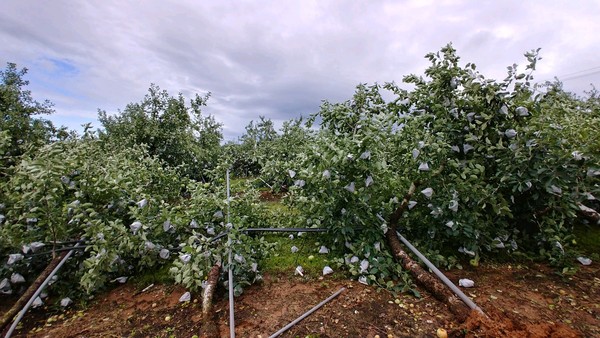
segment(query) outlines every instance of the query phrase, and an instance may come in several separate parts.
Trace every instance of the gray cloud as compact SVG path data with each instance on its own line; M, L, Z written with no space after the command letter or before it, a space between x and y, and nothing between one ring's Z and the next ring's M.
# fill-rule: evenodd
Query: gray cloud
M263 115L278 122L317 111L322 100L341 101L350 98L357 83L400 81L403 75L422 72L427 65L424 55L452 42L465 62L475 62L486 75L498 78L504 77L506 66L514 63L525 64L521 53L541 46L544 59L538 66L538 79L545 80L566 74L565 88L581 93L591 83L598 84L600 75L592 70L600 66L597 56L600 51L600 26L594 14L600 12L600 3L590 0L573 3L565 1L527 2L513 0L500 2L444 1L390 1L368 2L338 1L205 2L189 1L160 1L128 2L113 0L90 2L53 1L43 2L7 0L0 15L0 62L10 61L30 69L31 90L38 99L47 98L56 103L55 121L74 127L81 123L95 121L97 107L114 112L142 99L150 83L155 83L174 94L180 92L187 96L213 92L206 111L225 124L226 138L233 139L242 134L246 123Z

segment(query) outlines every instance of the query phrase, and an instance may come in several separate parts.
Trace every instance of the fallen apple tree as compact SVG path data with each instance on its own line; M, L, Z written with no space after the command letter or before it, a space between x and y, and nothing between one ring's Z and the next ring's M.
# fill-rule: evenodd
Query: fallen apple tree
M446 285L442 283L428 272L426 271L403 250L397 234L399 228L398 223L399 219L406 209L410 199L416 190L416 186L413 182L410 187L408 192L399 206L392 215L389 221L390 225L386 235L388 244L394 256L399 260L402 265L413 277L417 283L421 285L437 299L446 304L450 310L460 321L464 321L467 317L470 310L456 295L451 293Z
M414 89L408 91L393 83L358 86L352 98L342 103L326 103L308 120L307 129L319 122L319 129L291 160L269 164L288 174L288 180L293 181L286 200L293 209L299 226L324 227L330 230L322 240L345 255L341 262L359 281L384 287L396 292L412 290L411 283L416 281L462 317L469 310L445 286L427 272L405 252L395 233L399 230L439 267L444 268L458 267L465 263L477 266L482 257L518 253L544 258L556 265L566 264L580 203L599 194L600 160L596 143L587 146L577 128L584 126L588 139L599 139L600 123L597 94L591 94L589 98L578 98L563 92L559 84L547 84L543 92L532 81L540 50L527 51L524 71L516 65L509 66L507 77L501 81L486 79L471 62L461 66L453 46L449 45L425 56L431 63L422 76L408 75L402 80ZM400 270L381 245L386 240L395 258L403 264ZM421 182L424 189L416 193L416 182ZM597 215L585 209L588 218ZM388 220L381 226L380 216Z
M589 221L596 224L600 225L600 213L597 211L580 203L579 202L578 206L580 210L579 211L582 216Z
M21 311L36 292L64 258L67 254L67 252L62 252L53 258L44 270L39 275L36 279L20 297L17 301L8 311L4 313L0 319L0 334L1 332L3 337L5 334L5 330L10 324L14 317Z

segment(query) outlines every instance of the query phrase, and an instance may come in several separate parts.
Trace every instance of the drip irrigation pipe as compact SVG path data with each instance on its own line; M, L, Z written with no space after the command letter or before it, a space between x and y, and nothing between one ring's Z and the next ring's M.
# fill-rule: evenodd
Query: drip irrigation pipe
M58 245L73 244L85 242L85 240L81 239L79 240L63 241L59 241L54 244L56 244Z
M282 328L278 331L270 336L269 338L273 338L277 337L305 318L317 310L330 301L336 297L342 292L346 289L342 288L336 292L326 299L322 301L322 302L315 306L307 312L302 315Z
M78 247L80 248L84 248L88 246L86 245L82 245L84 246L64 246L60 248L52 250L36 253L24 254L24 258L28 258L38 256L50 254L54 252L58 252L67 251ZM59 245L74 244L85 243L85 241L83 240L75 240L73 241L57 242L55 243Z
M250 228L241 230L239 231L243 233L264 232L327 232L329 229L321 228ZM211 242L214 242L228 235L229 231L221 233L213 238L212 238Z
M329 230L325 228L249 228L242 231L249 232L326 232Z
M75 250L69 251L65 256L48 276L40 286L35 292L24 307L19 313L17 317L7 332L4 338L10 338L19 323L22 319L25 314L42 291L48 284L52 278L71 256Z
M291 232L327 232L329 229L321 228L250 228L239 231L245 233L274 232L272 233ZM33 257L46 255L51 254L56 252L60 252L72 250L83 250L90 245L84 244L82 245L72 246L59 248L54 250L41 252L37 253L27 254L24 258L29 258ZM221 233L210 240L214 242L228 235L229 231ZM83 241L71 241L69 242L62 242L65 243L86 243Z
M399 238L420 260L424 262L429 269L447 286L470 308L477 311L485 316L485 313L467 296L451 281L433 264L419 251L399 233L396 233Z
M32 257L45 255L50 254L57 252L60 252L72 250L79 250L84 249L89 245L76 245L78 246L65 247L56 249L51 251L47 251L43 252L30 254L26 256L26 258L30 258Z
M328 232L329 230L325 228L251 228L247 229L239 230L243 233L251 233L270 232L274 233L293 232L312 232L319 233ZM58 249L38 253L34 253L26 255L25 258L28 258L45 255L54 253L55 252L60 252L72 250L80 250L84 249L90 245L84 244L83 245L79 245L67 247L63 247ZM228 235L229 231L221 233L211 239L211 242L214 242ZM81 240L77 241L62 242L61 244L74 243L85 243L85 241Z
M330 229L322 228L247 228L249 229L238 230L243 233L264 232L328 232ZM212 242L216 241L228 235L229 231L221 233L211 239ZM360 230L365 229L362 227L357 227L353 230Z

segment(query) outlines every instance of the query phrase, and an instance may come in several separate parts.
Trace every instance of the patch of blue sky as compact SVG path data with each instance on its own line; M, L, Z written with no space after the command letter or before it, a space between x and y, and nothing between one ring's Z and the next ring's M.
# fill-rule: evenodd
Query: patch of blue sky
M86 100L79 92L76 82L77 78L81 75L80 70L73 62L67 59L63 59L44 56L39 58L32 64L27 76L34 92L38 92L57 104L62 100Z
M96 130L101 126L99 120L86 117L72 116L68 116L60 115L55 113L51 115L43 117L52 121L56 127L64 126L71 130L75 131L80 134L83 132L83 125L91 123L92 127L92 130Z
M49 62L49 64L53 67L49 67L52 75L59 76L74 76L79 74L79 70L74 64L74 63L66 59L60 59L49 57L44 57L45 61Z

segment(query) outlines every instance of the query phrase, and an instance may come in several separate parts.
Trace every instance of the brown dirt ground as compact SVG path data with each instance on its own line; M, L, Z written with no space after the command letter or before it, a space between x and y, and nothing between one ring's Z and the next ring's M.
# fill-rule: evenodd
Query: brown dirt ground
M600 337L600 267L595 263L572 276L564 277L555 274L552 269L543 265L489 265L447 272L448 277L455 282L460 278L470 278L476 283L474 288L463 289L483 310L492 319L484 320L473 314L465 323L458 323L445 306L421 290L422 299L400 294L397 299L390 293L333 275L325 278L304 278L290 275L266 276L263 283L249 287L243 295L235 299L236 334L240 337L267 337L341 288L347 288L340 295L289 330L281 337L434 337L438 328L445 328L452 337ZM14 336L21 337L190 337L201 332L201 307L198 294L190 303L179 303L178 299L185 290L179 287L158 285L141 294L134 285L125 284L99 296L84 310L72 309L54 314L48 309L35 309L28 314L22 327ZM215 309L222 336L228 336L228 302L222 289L216 297Z
M280 202L284 195L284 193L275 193L271 191L261 191L259 198L261 202Z

